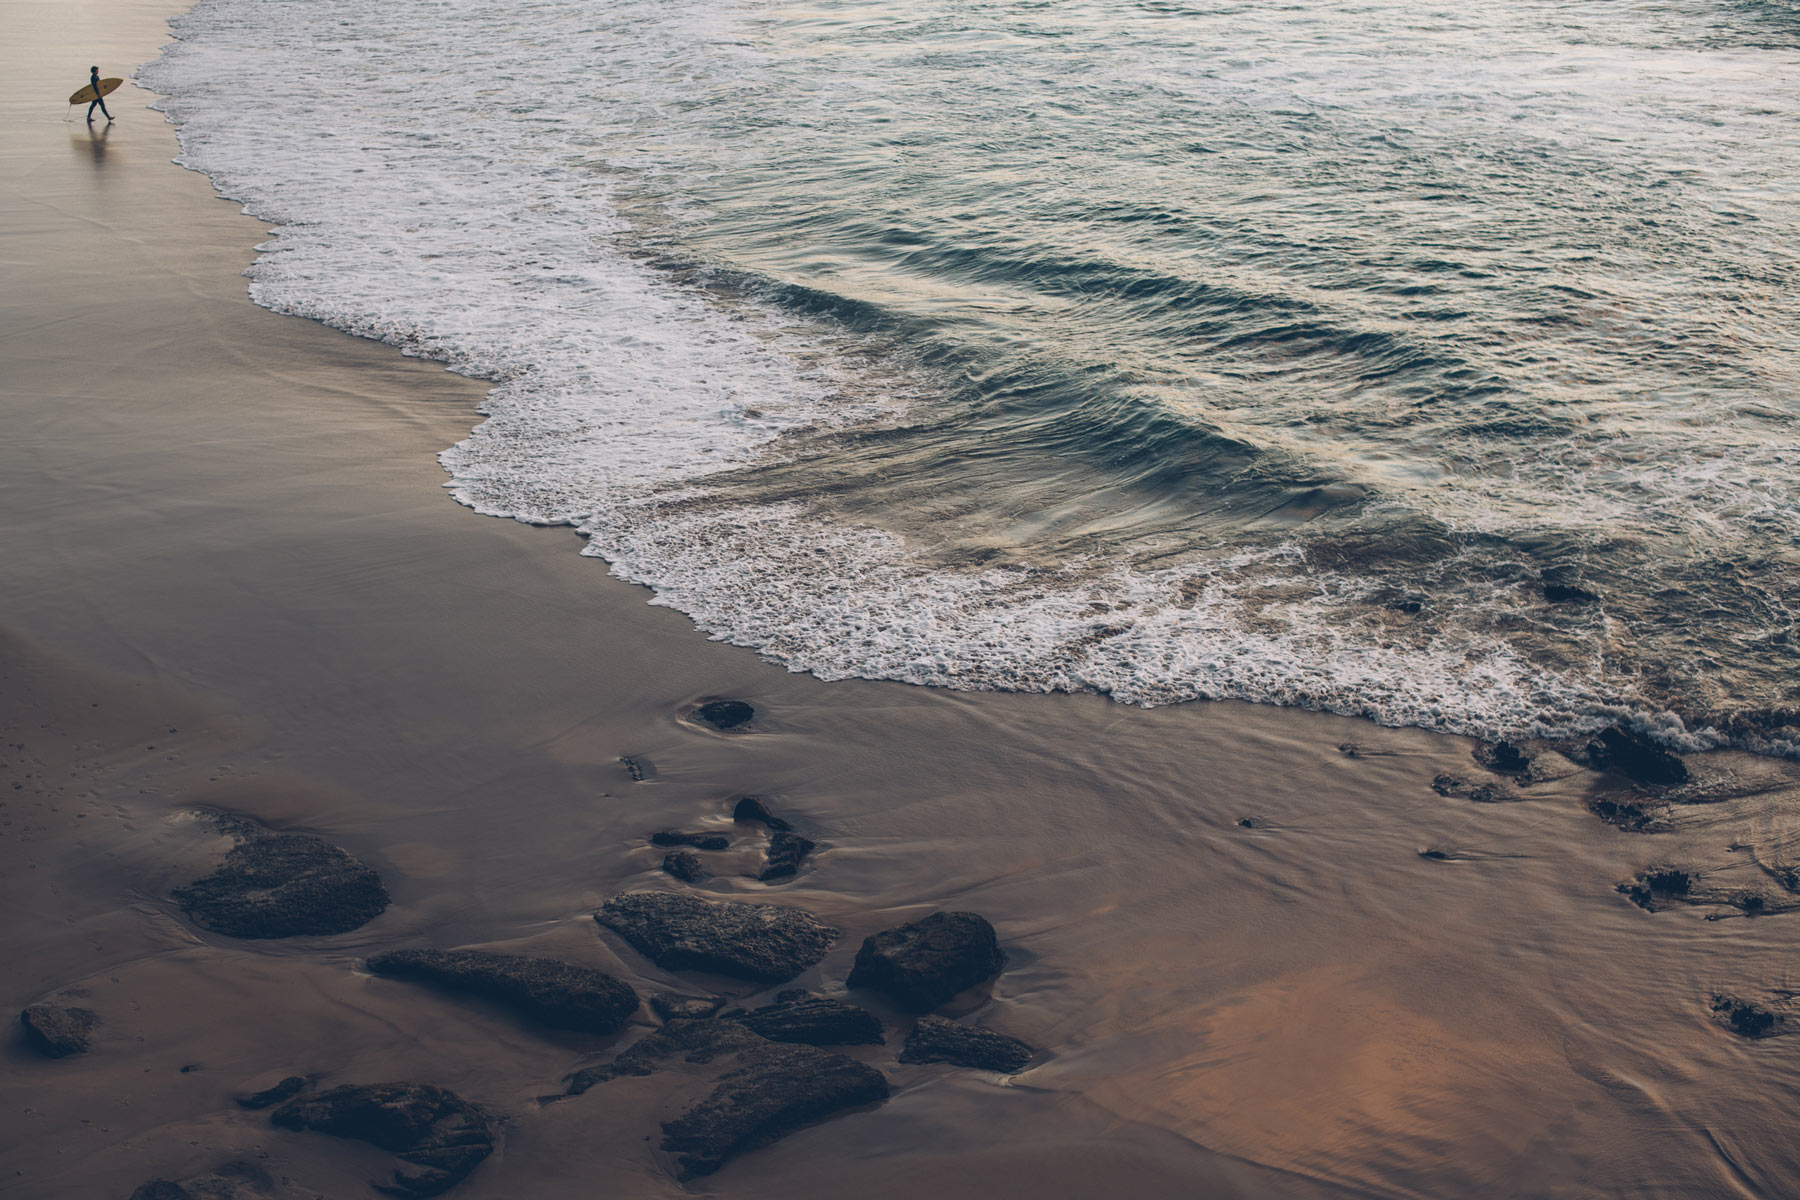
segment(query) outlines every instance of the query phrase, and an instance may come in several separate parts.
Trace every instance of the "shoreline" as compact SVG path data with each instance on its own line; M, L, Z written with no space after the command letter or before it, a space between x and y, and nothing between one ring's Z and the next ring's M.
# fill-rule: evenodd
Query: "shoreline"
M1296 710L1220 702L1141 710L1090 696L947 692L868 680L822 683L716 641L574 550L568 531L479 518L448 499L435 454L467 434L486 386L385 346L253 306L239 279L263 226L215 198L205 177L172 165L174 133L129 87L103 139L10 101L0 222L9 237L4 445L0 665L6 679L5 952L22 970L8 1003L76 995L103 1019L92 1053L49 1062L9 1039L6 1098L20 1119L0 1144L18 1197L116 1194L256 1155L292 1195L367 1195L368 1147L273 1128L231 1098L292 1071L343 1083L418 1078L453 1088L506 1116L505 1143L452 1196L687 1195L645 1140L668 1097L651 1089L538 1105L570 1070L607 1060L621 1040L535 1033L498 1010L371 978L356 963L380 949L477 945L552 953L620 974L642 993L693 985L597 934L589 913L615 892L669 886L646 836L659 828L723 828L733 796L764 795L821 847L796 880L772 885L722 872L704 894L805 906L845 932L804 986L837 989L863 936L943 907L992 919L1012 962L974 1019L1041 1050L1013 1085L972 1072L894 1064L898 1038L864 1055L892 1080L894 1098L741 1156L702 1185L712 1195L1243 1195L1479 1195L1565 1185L1562 1195L1731 1195L1800 1175L1781 1123L1752 1107L1800 1084L1778 1045L1732 1038L1704 1010L1713 990L1777 994L1797 939L1785 919L1708 921L1712 908L1644 913L1612 890L1649 864L1680 859L1738 887L1792 844L1779 802L1800 789L1792 764L1723 753L1694 761L1738 794L1669 813L1666 834L1622 833L1586 811L1612 782L1547 755L1546 777L1486 804L1431 789L1441 775L1488 782L1463 738ZM219 850L187 812L219 810L326 836L380 872L394 905L364 928L328 937L247 943L195 928L168 898ZM64 59L148 59L174 6L6 2L18 96L55 95ZM683 718L713 696L747 700L758 715L742 733L715 733Z

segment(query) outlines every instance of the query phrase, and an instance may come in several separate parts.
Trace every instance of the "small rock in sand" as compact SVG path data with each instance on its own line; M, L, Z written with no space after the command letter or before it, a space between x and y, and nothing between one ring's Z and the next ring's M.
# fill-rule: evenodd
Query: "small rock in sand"
M251 1110L263 1109L288 1099L305 1089L308 1081L304 1076L293 1075L284 1078L272 1086L247 1096L240 1096L236 1102L240 1107Z
M25 1029L26 1040L38 1053L51 1058L62 1058L90 1050L92 1030L99 1022L97 1015L86 1008L60 1006L48 1003L37 1003L27 1007L20 1013L20 1020Z
M741 726L751 720L754 715L754 708L746 702L734 700L716 700L701 705L693 711L692 715L695 720L721 731L728 730Z
M922 920L867 937L858 951L847 985L878 990L911 1011L927 1013L966 989L998 975L1007 963L992 925L977 914L965 912L938 912Z
M959 1066L1011 1074L1021 1071L1033 1056L1032 1048L1021 1040L989 1030L962 1024L932 1015L920 1016L897 1060L904 1063L925 1063L946 1062Z
M1487 770L1500 774L1517 775L1526 773L1531 765L1532 759L1510 741L1501 740L1495 742L1478 744L1473 753L1475 761Z
M236 938L263 939L343 933L357 928L384 912L389 903L388 895L377 873L339 847L309 835L269 831L243 818L223 817L218 822L221 830L238 840L216 872L172 893L184 912L201 928Z
M1617 889L1634 903L1649 911L1655 911L1690 894L1699 877L1694 873L1683 869L1667 866L1653 866L1646 869L1633 878L1617 885Z
M773 1043L734 1021L674 1021L633 1045L607 1066L586 1069L572 1077L568 1095L579 1095L606 1079L655 1074L665 1063L714 1064L720 1072L710 1094L679 1117L662 1125L662 1150L676 1156L683 1179L713 1173L736 1153L767 1143L843 1111L884 1100L888 1095L888 1081L876 1070L847 1056L809 1046Z
M805 910L786 906L705 900L695 896L668 892L632 892L609 899L595 915L595 921L621 935L633 948L664 969L704 971L767 983L785 982L825 958L840 933Z
M697 884L708 878L708 874L699 855L690 850L680 850L669 853L664 858L660 867L664 872L681 881L692 884Z
M271 1122L279 1128L310 1131L367 1142L398 1156L392 1183L374 1183L378 1190L405 1197L428 1197L440 1194L466 1178L493 1150L493 1127L485 1113L451 1091L431 1084L390 1083L342 1086L320 1094L291 1101L271 1114Z
M617 1032L638 1008L639 999L632 987L601 970L560 960L468 950L405 950L370 957L366 967L375 974L419 983L496 1002L511 1009L529 1021L544 1027L605 1035Z
M880 1044L884 1040L882 1022L868 1010L833 999L798 990L778 993L776 1003L747 1012L732 1014L728 1019L740 1022L758 1034L772 1041L820 1046L870 1044Z
M1711 1001L1711 1011L1715 1020L1740 1036L1757 1040L1784 1032L1785 1016L1755 1003L1724 994L1715 994Z
M767 882L796 875L805 858L815 849L815 843L799 834L784 830L772 832L765 854L765 865L758 877L759 881Z

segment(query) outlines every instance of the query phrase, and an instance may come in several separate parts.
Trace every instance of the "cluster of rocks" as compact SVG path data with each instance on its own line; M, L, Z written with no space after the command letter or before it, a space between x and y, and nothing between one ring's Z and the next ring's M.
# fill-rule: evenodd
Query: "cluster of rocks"
M573 1073L562 1096L578 1096L605 1080L654 1074L674 1062L711 1070L710 1091L662 1126L662 1146L687 1178L714 1172L734 1154L839 1113L886 1100L890 1084L880 1070L833 1047L885 1046L887 1029L877 1012L833 996L791 987L761 1006L728 1009L723 998L666 992L649 998L661 1026L605 1063ZM271 830L239 816L213 816L233 844L213 873L174 890L172 897L195 926L233 938L261 939L338 934L358 928L385 912L390 898L378 874L345 850L313 835ZM394 1156L377 1190L403 1197L434 1197L461 1182L494 1151L497 1123L491 1113L444 1087L419 1081L348 1084L314 1092L314 1077L294 1073L235 1100L246 1111L268 1110L271 1126L366 1142ZM933 1010L1001 973L1007 962L991 924L972 912L942 912L865 938L845 982L914 1018L896 1061L911 1064L942 1063L1006 1073L1024 1070L1035 1052L1020 1040L933 1014ZM784 984L822 963L843 933L800 907L713 899L676 892L641 890L612 897L594 914L596 922L663 970L723 976L762 985ZM375 954L363 965L373 975L491 1004L540 1029L615 1036L641 1011L637 990L605 971L560 959L477 950L404 949ZM270 1177L252 1163L227 1163L203 1175L145 1182L132 1200L258 1200L276 1195ZM86 1008L42 1002L20 1013L26 1040L47 1057L89 1051L99 1018ZM733 821L762 825L767 833L763 882L795 876L816 845L753 796L734 806ZM663 869L689 883L706 877L701 854L730 849L731 839L720 833L668 830L650 840L670 850ZM696 707L688 716L719 731L740 730L755 714L747 703L719 699ZM628 760L634 778L648 774L648 765Z
M652 1008L666 1020L662 1029L621 1052L611 1062L573 1073L565 1095L579 1096L606 1080L651 1074L670 1061L712 1063L719 1073L711 1093L663 1128L662 1149L675 1157L685 1178L708 1174L736 1152L842 1111L886 1099L888 1080L869 1065L824 1047L883 1044L886 1030L877 1014L843 1000L789 988L767 1005L713 1016L723 1005L715 1000L675 995L653 997ZM1034 1052L1020 1040L932 1015L930 1010L997 976L1007 963L991 924L975 913L945 912L870 936L862 943L845 986L875 992L898 1009L919 1015L897 1059L904 1063L944 1063L1013 1074L1027 1066ZM635 892L613 897L595 915L595 919L656 965L772 984L790 980L822 961L842 933L806 911L788 906L705 899L671 892Z
M736 802L732 816L735 823L764 825L767 834L763 868L756 878L765 884L795 876L817 844L795 831L787 820L774 815L760 798L748 796ZM703 859L695 851L719 852L729 850L732 839L722 833L664 830L650 835L651 844L658 847L678 847L665 856L661 865L662 871L683 882L697 885L710 877Z

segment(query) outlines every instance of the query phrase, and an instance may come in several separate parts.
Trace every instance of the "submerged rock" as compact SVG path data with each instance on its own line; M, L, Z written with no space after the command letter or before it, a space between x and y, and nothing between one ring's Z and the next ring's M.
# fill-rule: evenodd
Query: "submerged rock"
M730 840L727 836L720 834L664 830L651 835L650 840L653 845L661 847L673 847L690 846L700 850L721 851L729 848Z
M385 911L390 899L377 873L339 847L311 835L270 831L241 818L226 817L219 820L220 829L239 841L216 872L174 892L173 897L194 923L213 932L247 940L343 933L358 928Z
M760 798L753 796L746 796L739 800L734 807L732 815L734 821L745 823L761 823L771 831L787 831L791 829L790 823L784 819L774 815Z
M700 856L689 849L669 853L664 858L661 865L662 871L681 881L692 884L697 884L709 877Z
M1662 825L1655 813L1636 801L1599 798L1589 804L1589 811L1603 821L1629 832L1656 832Z
M267 1089L237 1099L237 1104L241 1107L250 1110L261 1110L288 1099L302 1091L309 1081L303 1076L294 1075L286 1077Z
M468 1176L493 1150L493 1128L486 1114L451 1091L428 1083L390 1083L342 1086L320 1094L291 1101L271 1114L271 1122L280 1128L311 1131L367 1142L398 1156L392 1183L374 1183L379 1190L404 1197L438 1196Z
M366 964L370 971L381 976L423 983L448 991L471 995L502 1004L529 1021L550 1028L598 1034L616 1033L638 1008L639 999L632 987L601 970L560 960L478 951L405 950L373 956Z
M1614 726L1601 732L1587 747L1588 758L1597 766L1617 771L1636 781L1656 785L1670 785L1689 782L1690 772L1680 757L1657 745L1642 735Z
M1544 585L1543 592L1546 601L1553 604L1578 603L1583 604L1599 602L1600 596L1587 588L1572 584L1549 582Z
M90 1050L92 1031L99 1022L98 1015L85 1008L60 1006L48 1003L38 1003L26 1007L19 1016L25 1031L26 1040L38 1053L51 1058L62 1058Z
M882 1022L868 1010L833 999L796 990L779 993L774 1004L743 1013L732 1014L728 1019L740 1022L756 1033L772 1041L820 1046L867 1044L879 1044L884 1041Z
M716 700L701 705L693 711L692 715L695 720L721 731L738 727L753 719L755 709L746 702L734 700Z
M992 926L976 913L940 911L922 920L876 934L864 940L847 983L852 987L865 987L885 993L898 1004L918 1013L932 1010L966 989L998 975L1007 963Z
M685 1179L713 1173L736 1153L768 1142L849 1109L887 1099L888 1081L876 1070L847 1056L807 1046L773 1043L734 1021L675 1021L621 1053L610 1065L586 1070L572 1077L569 1095L578 1095L601 1082L618 1077L651 1075L669 1063L713 1065L719 1073L711 1093L676 1119L662 1124L662 1150L675 1156Z
M1033 1049L1021 1040L989 1030L965 1025L929 1014L920 1017L898 1057L899 1062L916 1064L944 1062L959 1066L1011 1074L1022 1070L1033 1056Z
M274 1194L275 1183L269 1173L253 1163L237 1161L224 1164L209 1173L184 1179L179 1182L159 1179L150 1181L137 1188L131 1195L130 1200L261 1200Z
M821 961L835 943L840 932L804 910L786 906L705 900L695 896L668 892L633 892L609 899L595 915L596 922L613 930L653 962L666 969L704 971L767 983L785 982Z
M1715 1020L1739 1036L1756 1039L1774 1036L1785 1031L1785 1016L1754 1003L1724 994L1715 994L1711 1001L1711 1010Z
M664 1021L680 1019L706 1019L717 1013L724 1004L723 997L697 997L671 993L660 993L650 998L650 1008Z
M760 881L767 882L796 875L805 858L815 849L815 843L801 835L788 831L776 831L771 835L765 854L765 865L758 877Z

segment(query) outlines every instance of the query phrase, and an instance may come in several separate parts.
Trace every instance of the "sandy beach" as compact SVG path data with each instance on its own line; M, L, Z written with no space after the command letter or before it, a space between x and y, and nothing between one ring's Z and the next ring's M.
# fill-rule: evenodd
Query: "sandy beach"
M249 302L241 275L265 229L176 165L174 132L129 83L111 101L117 122L91 128L61 104L92 63L121 76L158 52L174 4L0 0L7 30L0 220L4 240L0 460L0 947L9 1013L50 998L99 1014L91 1051L52 1061L9 1034L0 1091L0 1195L25 1199L116 1196L246 1159L269 1171L280 1196L363 1197L384 1156L363 1144L277 1128L233 1099L296 1073L329 1085L407 1080L447 1086L499 1116L500 1148L451 1194L469 1200L527 1196L1780 1196L1800 1188L1788 1110L1800 1089L1790 1038L1739 1038L1712 1017L1712 997L1731 993L1786 1011L1800 932L1775 881L1793 860L1800 775L1790 763L1729 753L1690 759L1704 804L1676 804L1544 749L1525 783L1485 772L1467 740L1293 710L1223 703L1132 709L1095 696L965 693L792 674L705 636L588 557L571 531L482 518L449 500L435 455L468 434L486 384ZM539 1102L657 1024L647 1008L616 1038L537 1032L501 1009L370 976L359 963L383 949L476 946L553 955L615 973L641 992L710 990L760 1004L775 990L661 971L590 918L619 891L674 888L647 836L662 828L732 830L731 803L753 793L820 846L795 879L757 882L755 837L718 862L705 894L802 906L844 931L833 951L794 984L838 994L864 936L945 908L990 919L1010 960L990 994L953 1010L1038 1052L1017 1076L895 1062L908 1017L857 993L889 1025L887 1044L848 1051L888 1076L893 1097L741 1155L714 1176L679 1183L653 1135L678 1102L660 1075ZM393 905L352 933L248 942L199 929L170 897L222 853L209 811L321 835L379 871ZM1715 895L1768 894L1764 916L1724 901L1644 912L1615 885L1662 862L1695 870ZM686 718L697 703L723 696L755 706L749 725L721 733ZM1625 831L1589 810L1606 796L1654 810L1653 832Z

